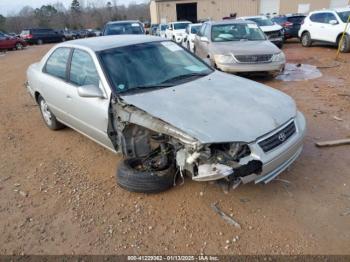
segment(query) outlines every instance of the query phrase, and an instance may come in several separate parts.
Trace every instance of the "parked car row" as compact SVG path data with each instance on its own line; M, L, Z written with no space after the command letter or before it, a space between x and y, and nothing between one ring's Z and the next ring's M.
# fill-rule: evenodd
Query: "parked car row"
M0 31L0 50L7 50L12 49L21 50L28 45L27 44L23 39L22 39L16 36L12 36L4 33Z

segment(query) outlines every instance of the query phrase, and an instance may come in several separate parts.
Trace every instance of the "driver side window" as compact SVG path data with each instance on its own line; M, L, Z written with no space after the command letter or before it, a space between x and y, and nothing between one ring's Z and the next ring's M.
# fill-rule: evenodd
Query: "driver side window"
M99 78L94 62L91 57L87 52L77 49L75 49L73 53L72 58L70 72L70 82L78 86L91 85L99 86Z

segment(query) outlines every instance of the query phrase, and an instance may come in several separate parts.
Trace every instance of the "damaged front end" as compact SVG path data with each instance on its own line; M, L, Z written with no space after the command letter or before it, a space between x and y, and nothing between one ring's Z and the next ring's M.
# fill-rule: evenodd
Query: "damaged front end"
M191 176L194 181L210 181L224 179L230 182L239 179L247 178L251 175L256 176L262 172L262 162L252 158L249 146L245 143L235 143L203 144L179 129L133 106L124 103L117 98L112 99L110 114L111 118L109 126L109 133L111 140L114 144L115 148L127 158L140 158L144 160L143 164L146 169L159 170L170 164L176 164L181 176L186 173ZM247 183L252 180L246 179Z

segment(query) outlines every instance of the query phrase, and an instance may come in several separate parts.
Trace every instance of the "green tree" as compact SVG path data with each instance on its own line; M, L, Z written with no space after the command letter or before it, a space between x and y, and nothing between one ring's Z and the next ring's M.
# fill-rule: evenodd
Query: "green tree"
M57 14L57 10L51 5L44 5L39 8L36 8L34 11L34 15L38 20L38 25L41 27L48 27L50 23L50 20Z
M2 15L0 13L0 30L4 30L5 28L6 18Z
M71 4L71 11L74 13L79 13L81 12L81 8L80 4L78 0L73 0Z

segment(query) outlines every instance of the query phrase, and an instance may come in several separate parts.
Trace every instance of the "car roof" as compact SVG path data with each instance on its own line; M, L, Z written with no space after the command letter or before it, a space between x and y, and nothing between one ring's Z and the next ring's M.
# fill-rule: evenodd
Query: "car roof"
M310 14L314 13L327 12L339 12L350 11L350 6L346 6L348 7L337 8L331 9L326 9L316 10L312 12L310 12Z
M120 21L111 21L107 22L107 25L112 24L128 23L141 23L140 21L136 20L122 20Z
M270 19L266 16L262 15L258 16L251 16L239 17L239 19L246 19L259 18L263 18Z
M170 22L173 24L182 23L192 23L189 21L178 21L174 22Z
M90 38L73 40L61 43L56 46L62 47L66 47L77 48L82 47L90 49L95 52L116 48L124 46L152 42L162 41L166 41L166 39L160 37L143 35L112 35L108 36L94 37Z
M217 25L234 24L255 24L255 22L246 20L238 19L227 19L229 20L213 21L209 21L204 23L206 24Z

